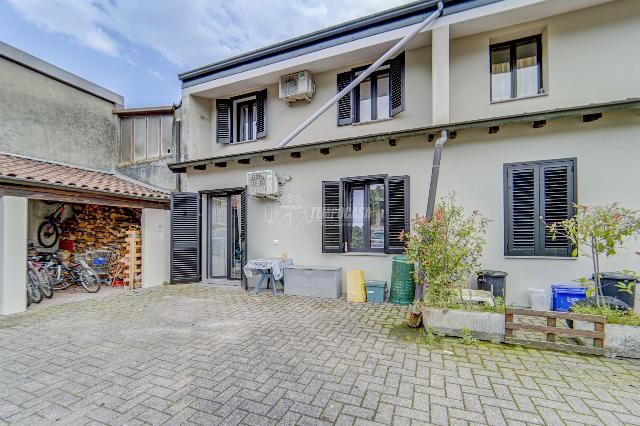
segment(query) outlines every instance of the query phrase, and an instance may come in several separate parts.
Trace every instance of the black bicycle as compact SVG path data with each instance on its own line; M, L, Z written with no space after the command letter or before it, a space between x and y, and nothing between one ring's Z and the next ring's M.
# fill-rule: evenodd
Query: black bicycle
M61 203L54 212L46 216L44 221L39 225L37 237L40 245L45 248L51 248L56 244L62 231L62 215L64 214L65 204Z
M80 260L69 263L63 262L54 254L49 257L48 261L44 266L52 281L54 290L63 290L74 284L82 286L87 292L94 293L99 292L101 285L100 278L96 271L89 267L84 260Z

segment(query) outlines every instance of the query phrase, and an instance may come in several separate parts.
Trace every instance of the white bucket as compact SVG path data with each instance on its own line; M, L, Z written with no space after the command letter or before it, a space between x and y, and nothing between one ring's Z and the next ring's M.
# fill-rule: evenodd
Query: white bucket
M529 288L530 305L532 310L541 311L546 311L550 310L551 301L549 292L545 289L533 288Z

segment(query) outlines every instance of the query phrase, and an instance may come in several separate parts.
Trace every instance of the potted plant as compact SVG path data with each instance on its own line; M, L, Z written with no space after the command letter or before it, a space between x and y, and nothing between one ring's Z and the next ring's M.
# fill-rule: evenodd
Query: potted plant
M607 322L605 329L605 349L608 354L640 358L640 316L631 310L620 309L621 304L603 294L601 282L603 275L600 262L602 258L614 256L630 238L636 237L640 232L640 211L626 209L617 203L608 205L595 207L580 205L575 206L576 213L573 217L560 222L549 224L548 228L554 240L559 236L565 236L573 246L573 256L583 255L591 258L593 270L591 278L582 278L577 281L589 287L588 294L590 300L576 304L570 308L574 312L606 316ZM623 271L626 276L633 277L625 284L618 284L616 287L621 294L634 294L637 275L632 271Z
M442 334L458 336L471 332L475 338L486 340L504 340L504 302L500 300L493 304L479 304L463 301L463 289L468 288L469 279L480 267L480 261L485 244L487 221L477 210L466 216L463 208L455 204L455 197L451 194L438 201L431 219L417 214L412 223L411 233L405 236L408 258L417 264L415 280L424 287L422 305L423 323L426 328Z

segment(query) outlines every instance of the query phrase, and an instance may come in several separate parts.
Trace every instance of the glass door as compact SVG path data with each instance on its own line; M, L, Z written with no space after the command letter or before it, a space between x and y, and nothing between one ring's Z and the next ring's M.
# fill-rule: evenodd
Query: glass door
M243 193L234 192L221 195L209 195L209 253L208 278L223 278L233 280L239 280L243 278L242 268L245 261L246 239L246 229L244 210Z
M227 278L227 250L228 246L227 241L228 219L228 201L227 196L213 196L209 198L209 211L210 223L209 234L210 238L209 251L209 257L210 261L209 270L209 278Z

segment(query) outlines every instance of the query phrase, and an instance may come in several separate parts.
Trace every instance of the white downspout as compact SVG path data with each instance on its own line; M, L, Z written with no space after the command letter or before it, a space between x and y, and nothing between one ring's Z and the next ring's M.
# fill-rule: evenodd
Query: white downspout
M433 215L436 194L443 146L448 140L448 132L442 129L440 138L437 139L435 143L433 160L428 197L428 201L426 213L427 219L431 219Z
M347 86L338 93L299 126L276 147L280 148L284 147L325 112L334 104L358 85L387 60L399 51L414 37L437 19L442 13L444 5L442 1L438 1L437 6L437 10L429 16L404 37L395 45L371 65Z

